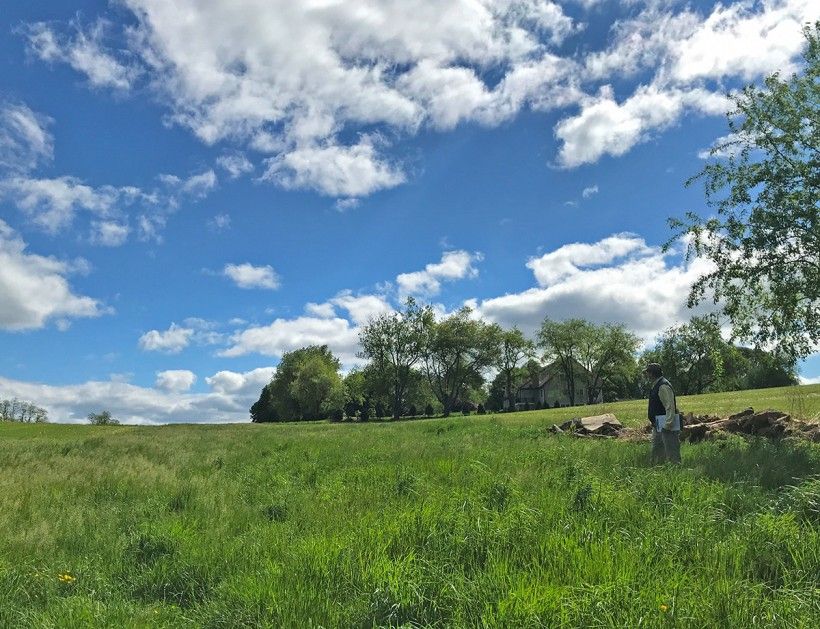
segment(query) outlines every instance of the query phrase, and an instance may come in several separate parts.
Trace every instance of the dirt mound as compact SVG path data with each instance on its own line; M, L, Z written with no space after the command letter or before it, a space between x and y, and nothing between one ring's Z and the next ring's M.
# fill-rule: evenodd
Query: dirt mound
M797 437L820 443L820 424L796 420L786 413L771 409L756 413L752 407L727 417L684 415L684 427L681 433L681 439L694 443L704 440L722 438L729 434L736 434L777 439L788 437Z
M681 432L681 440L695 443L705 440L725 438L729 434L777 439L789 437L803 438L820 444L820 423L796 420L786 413L771 409L756 413L750 406L743 411L726 416L683 414L684 426ZM571 419L559 425L554 424L549 430L554 433L567 433L579 437L618 438L624 440L644 440L648 438L652 428L648 425L642 429L624 427L612 413L594 416Z

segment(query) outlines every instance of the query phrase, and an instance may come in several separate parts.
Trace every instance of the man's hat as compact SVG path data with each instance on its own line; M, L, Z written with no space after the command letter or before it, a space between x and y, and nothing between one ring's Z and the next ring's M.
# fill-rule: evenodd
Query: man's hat
M662 375L663 371L661 365L658 363L649 363L644 366L643 373L658 377Z

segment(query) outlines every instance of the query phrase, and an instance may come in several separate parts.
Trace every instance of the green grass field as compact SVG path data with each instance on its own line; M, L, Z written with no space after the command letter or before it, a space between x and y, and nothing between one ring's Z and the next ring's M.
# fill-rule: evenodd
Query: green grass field
M390 423L121 427L0 424L0 627L360 627L383 626L596 627L820 627L820 444L729 440L684 446L682 467L648 467L648 444L551 435L548 426L591 409L578 408ZM820 385L683 398L679 404L685 411L716 413L771 406L810 419L820 416ZM605 405L628 425L643 423L645 401Z

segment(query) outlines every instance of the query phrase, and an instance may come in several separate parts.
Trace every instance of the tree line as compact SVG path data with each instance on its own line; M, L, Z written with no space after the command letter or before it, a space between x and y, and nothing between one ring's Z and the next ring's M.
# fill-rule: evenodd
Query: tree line
M639 365L648 362L661 362L681 395L796 384L795 361L766 351L736 346L724 340L716 316L703 316L664 331L653 348L639 354L640 338L621 324L598 324L579 318L557 321L546 318L532 339L516 327L510 329L478 319L468 306L437 320L431 306L408 299L402 310L374 317L362 328L359 338L364 365L342 376L340 363L326 345L306 347L284 354L275 374L250 410L253 422L327 419L364 421L374 418L411 416L513 410L521 387L535 386L547 366L560 376L569 405L638 398L646 394Z
M12 399L0 399L0 421L10 422L33 423L48 423L48 414L46 410L30 402L14 398Z
M36 423L48 423L48 414L47 410L31 402L13 398L11 399L0 399L0 421L5 422ZM113 417L109 411L105 410L99 413L91 413L86 417L91 425L118 425L119 421Z

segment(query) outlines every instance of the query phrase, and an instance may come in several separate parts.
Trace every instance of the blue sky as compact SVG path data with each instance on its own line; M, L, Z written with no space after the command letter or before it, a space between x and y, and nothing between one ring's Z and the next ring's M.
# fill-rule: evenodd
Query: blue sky
M624 322L650 343L658 332L689 317L684 301L690 284L707 266L658 249L670 234L665 220L691 210L706 213L701 189L682 184L703 166L703 152L726 132L726 93L771 72L796 70L802 41L800 24L820 18L816 3L794 0L725 4L710 3L511 0L421 0L350 2L121 0L110 2L12 4L0 16L0 357L0 397L18 396L48 407L53 420L78 421L103 407L130 422L241 421L283 353L309 343L328 343L348 368L356 365L356 332L369 316L395 307L405 295L414 295L446 313L467 303L486 319L532 331L545 316ZM820 359L816 354L801 366L805 381L820 379Z

